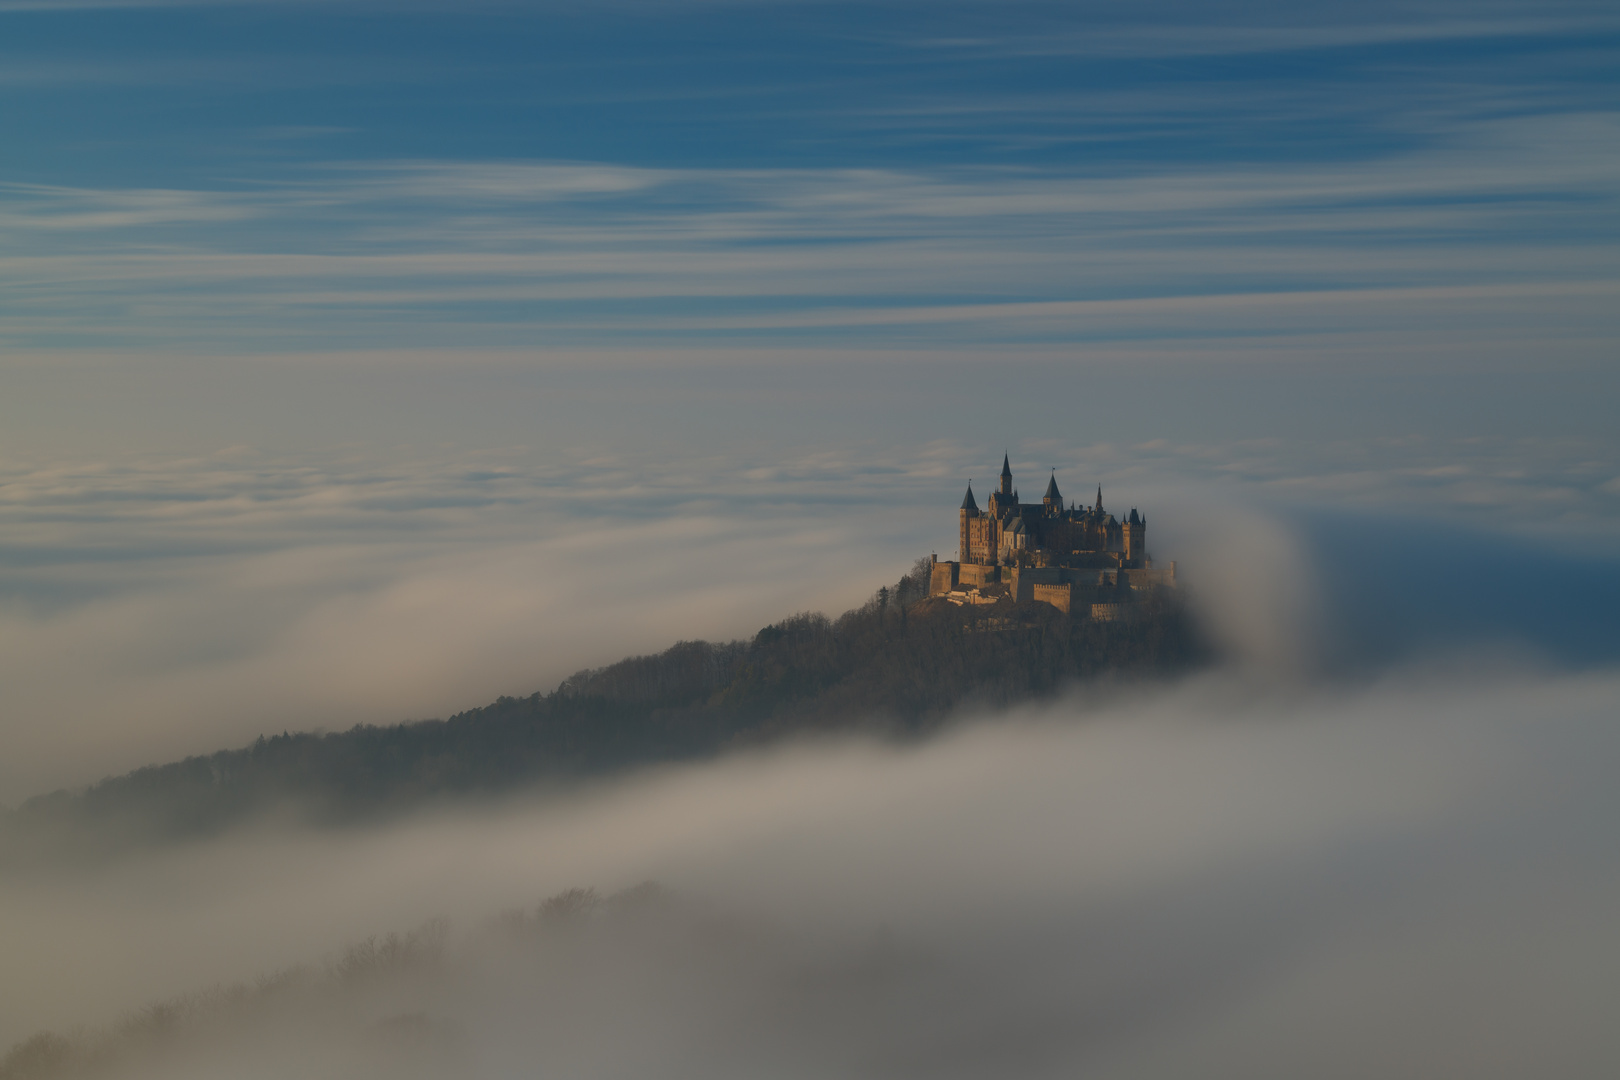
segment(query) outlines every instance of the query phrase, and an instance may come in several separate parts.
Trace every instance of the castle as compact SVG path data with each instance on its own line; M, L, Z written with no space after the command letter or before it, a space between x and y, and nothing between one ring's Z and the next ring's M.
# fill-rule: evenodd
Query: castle
M1004 456L999 488L988 497L986 510L980 511L970 483L959 512L959 548L957 561L933 561L929 594L960 605L1032 601L1048 603L1066 613L1102 620L1130 618L1134 601L1153 590L1175 586L1175 564L1155 569L1145 547L1146 520L1133 508L1123 523L1104 510L1100 486L1093 507L1064 506L1053 471L1041 503L1021 503L1013 486L1009 459Z

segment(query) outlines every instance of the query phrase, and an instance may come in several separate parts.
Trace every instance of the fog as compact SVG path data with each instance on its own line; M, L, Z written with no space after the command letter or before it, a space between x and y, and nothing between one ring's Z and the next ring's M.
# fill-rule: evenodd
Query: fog
M52 465L0 476L0 653L0 803L281 732L445 716L508 695L547 691L572 672L695 637L728 641L806 607L844 610L905 570L931 539L908 491L875 517L876 482L849 459L797 462L787 478L752 476L736 462L589 459L538 464L519 455L444 453L422 460L271 459L246 449L202 459ZM938 470L925 453L886 475Z
M1423 514L1386 496L1381 507L1190 483L1187 469L1132 474L1100 453L1088 464L1148 509L1156 553L1173 555L1223 660L1171 684L1094 684L1003 715L964 714L926 743L812 740L364 828L313 830L270 818L213 839L55 865L8 866L0 877L0 1054L0 1076L886 1076L1582 1076L1614 1073L1620 1052L1607 1007L1620 997L1620 841L1617 572L1606 530L1542 529L1532 517ZM67 663L24 626L55 628L104 659L140 636L96 621L122 603L150 634L147 695L76 729L7 735L22 770L126 721L132 753L168 737L148 720L171 690L185 737L223 741L202 707L297 701L367 701L368 686L404 666L394 704L470 662L470 680L543 668L522 648L599 661L699 630L744 632L812 594L856 599L936 528L932 496L956 449L890 462L869 482L846 460L729 474L747 497L723 503L689 465L639 483L639 516L611 509L618 482L524 478L476 508L447 507L422 476L382 497L387 480L312 483L303 495L137 508L123 517L168 552L176 513L195 543L212 528L213 555L164 556L173 578L134 588L105 567L77 597L51 591L73 575L40 575L14 640ZM587 575L594 558L640 551L615 523L632 519L652 552L627 580L595 589ZM95 662L88 700L116 701L135 681ZM882 492L898 492L882 530L860 527ZM258 599L238 621L209 621L244 596ZM595 889L596 903L552 901L569 889Z
M313 963L313 971L145 1032L137 1025L109 1044L108 1075L770 1075L1435 1076L1599 1075L1620 1066L1620 1041L1607 1010L1620 990L1620 855L1613 832L1620 676L1503 671L1405 670L1350 691L1270 687L1224 672L1153 691L1103 693L970 723L923 747L815 743L648 774L562 799L421 819L367 832L301 833L274 829L101 865L9 876L0 887L0 1039L12 1043L39 1029L98 1031L169 997ZM319 973L349 945L437 917L451 920L441 955L355 980ZM491 929L490 918L578 885L611 894L651 879L666 891L655 903L602 906L594 915Z
M994 470L1000 447L900 441L807 450L735 451L723 457L445 450L413 456L316 453L281 457L242 446L203 457L0 462L0 805L152 763L249 743L258 735L445 716L495 699L549 690L574 671L692 638L737 639L800 609L836 612L857 604L931 550L950 551L963 481ZM1178 563L1232 654L1277 671L1386 664L1468 643L1527 650L1586 665L1620 658L1611 611L1620 594L1613 539L1620 516L1620 462L1606 446L1488 442L1310 445L1262 440L1222 444L1034 443L1011 450L1016 482L1037 486L1049 466L1071 499L1103 486L1107 507L1146 512L1150 552Z

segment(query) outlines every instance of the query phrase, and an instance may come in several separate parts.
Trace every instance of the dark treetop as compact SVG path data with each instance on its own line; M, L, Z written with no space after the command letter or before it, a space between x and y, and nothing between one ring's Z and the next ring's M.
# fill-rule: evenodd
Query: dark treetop
M963 707L995 708L1056 693L1070 683L1104 675L1151 676L1188 668L1208 655L1176 593L1156 598L1132 622L1104 623L1072 619L1043 603L958 608L941 599L927 599L927 559L895 586L881 588L868 603L835 619L805 612L764 628L749 641L678 643L659 655L635 657L572 675L550 693L508 698L443 719L260 738L249 746L136 770L73 793L62 791L32 799L7 815L6 846L16 850L75 836L105 844L207 833L275 805L291 802L319 822L373 818L450 797L500 793L539 783L567 783L653 763L687 760L791 736L855 732L902 738L928 734Z

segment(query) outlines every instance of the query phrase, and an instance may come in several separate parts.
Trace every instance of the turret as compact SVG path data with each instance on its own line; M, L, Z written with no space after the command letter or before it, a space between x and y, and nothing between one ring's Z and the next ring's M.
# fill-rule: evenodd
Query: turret
M971 486L971 480L959 512L959 561L965 563L971 561L970 520L979 518L980 514Z
M1004 460L1002 469L1000 475L1000 493L1005 496L1013 496L1012 475L1010 468L1010 462L1008 456L1004 453Z
M1137 509L1133 508L1123 526L1124 554L1127 562L1144 562L1146 557L1145 536L1145 520L1139 516Z
M1043 498L1043 505L1048 515L1053 516L1060 514L1063 510L1062 499L1055 481L1055 469L1050 479Z

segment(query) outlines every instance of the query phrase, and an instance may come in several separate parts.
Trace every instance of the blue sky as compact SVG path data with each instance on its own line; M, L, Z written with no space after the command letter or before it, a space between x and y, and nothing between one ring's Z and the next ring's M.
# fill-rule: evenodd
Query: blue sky
M104 3L4 3L8 156L20 179L47 183L176 186L274 179L275 168L343 161L544 159L677 168L1002 166L1065 167L1102 175L1176 164L1346 162L1421 147L1462 123L1613 108L1612 51L1620 24L1607 4L1361 4L1352 10L1284 4L912 3L444 3L288 2Z
M6 236L20 290L8 342L20 347L131 345L247 352L429 342L458 347L698 343L1064 343L1142 334L1137 319L1091 327L1071 309L962 312L960 306L1402 288L1514 289L1613 278L1617 19L1602 5L1359 5L1349 20L1293 6L1002 4L632 3L599 5L276 3L0 5ZM1198 319L1178 335L1231 331Z
M559 430L644 437L673 399L661 388L639 407L626 382L674 380L693 428L757 442L763 433L727 426L740 411L717 387L748 386L773 403L813 396L830 376L888 404L919 364L964 390L933 406L958 409L979 397L962 376L990 365L1046 402L1154 397L1156 411L1104 436L1213 437L1340 435L1604 433L1617 329L1618 19L1602 4L1196 5L817 3L35 3L0 3L0 342L16 392L0 408L6 452L212 448L241 441L281 448L390 438L407 428L465 444L525 442L514 400L543 415L570 371L596 372L618 407L551 417ZM823 429L848 437L872 426L868 413L828 408L794 438L808 448ZM454 379L484 431L470 431L424 370ZM341 404L342 419L313 421L315 400ZM391 385L386 410L353 385ZM1029 414L1013 394L995 427ZM1110 364L1142 382L1114 388Z

